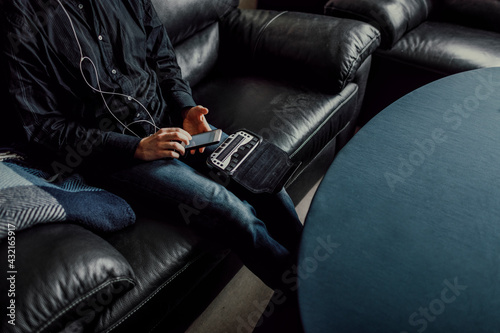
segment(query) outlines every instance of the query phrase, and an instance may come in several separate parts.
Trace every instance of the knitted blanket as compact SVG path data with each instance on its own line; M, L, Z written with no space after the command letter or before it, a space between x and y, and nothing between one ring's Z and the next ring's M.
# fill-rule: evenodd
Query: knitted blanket
M18 231L37 224L57 222L68 222L80 224L87 228L99 231L108 232L121 229L135 222L135 215L130 206L121 198L104 190L86 185L80 175L74 175L57 184L48 182L49 175L36 169L26 167L12 162L0 162L0 240L6 237L10 226L11 231L14 227Z

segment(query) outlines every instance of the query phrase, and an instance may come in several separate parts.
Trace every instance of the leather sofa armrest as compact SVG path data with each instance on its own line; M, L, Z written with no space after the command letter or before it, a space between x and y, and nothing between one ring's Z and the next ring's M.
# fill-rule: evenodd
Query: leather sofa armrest
M382 36L381 46L384 48L390 48L406 33L420 24L428 18L432 9L432 1L428 0L361 0L357 1L347 0L330 0L325 6L325 14L331 16L351 18L369 23L378 29Z
M0 303L11 305L7 316L3 315L0 324L0 331L6 333L35 332L76 332L92 323L105 308L135 285L135 276L128 262L118 251L100 237L77 225L69 224L44 224L20 231L0 242L0 252L5 260L1 260L0 269L11 279L0 284ZM7 252L10 248L9 254L16 254L14 263L7 262ZM16 273L9 273L14 267ZM13 267L6 266L12 263Z
M355 77L357 69L374 51L378 47L380 40L379 32L368 24L362 22L306 13L269 11L265 10L236 10L221 22L221 57L224 64L231 63L236 66L245 67L244 63L251 64L253 69L264 71L268 73L279 73L282 78L298 79L301 83L308 81L321 85L329 91L339 92Z

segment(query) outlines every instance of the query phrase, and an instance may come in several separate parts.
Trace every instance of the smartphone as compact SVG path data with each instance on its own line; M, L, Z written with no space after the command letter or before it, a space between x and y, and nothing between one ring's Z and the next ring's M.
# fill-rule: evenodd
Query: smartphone
M193 135L191 140L190 141L189 145L185 146L184 145L184 143L181 143L185 147L186 151L189 150L204 147L215 144L219 143L221 139L222 134L222 130L221 129L217 129L212 131L201 133L202 134Z

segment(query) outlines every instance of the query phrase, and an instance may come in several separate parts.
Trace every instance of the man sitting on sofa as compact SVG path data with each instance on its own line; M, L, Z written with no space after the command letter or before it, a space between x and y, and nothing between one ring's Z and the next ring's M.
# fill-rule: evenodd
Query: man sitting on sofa
M9 88L16 109L22 121L26 139L22 146L26 154L59 176L76 171L83 173L100 186L118 194L140 209L164 216L165 220L180 219L211 240L233 249L247 266L270 287L276 289L291 287L289 277L282 274L291 267L295 259L302 229L292 202L284 190L276 195L253 195L237 189L231 191L209 177L205 161L206 153L190 155L180 143L188 144L193 135L211 130L205 118L209 110L194 103L189 85L182 77L171 43L149 0L98 1L90 0L69 1L49 0L13 0L5 4L7 39L5 53L10 71Z

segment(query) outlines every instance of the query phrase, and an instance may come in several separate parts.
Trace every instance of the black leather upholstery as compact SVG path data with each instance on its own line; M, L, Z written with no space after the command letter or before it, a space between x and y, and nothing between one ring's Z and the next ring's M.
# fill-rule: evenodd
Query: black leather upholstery
M99 236L78 226L69 224L53 224L37 226L16 234L15 244L16 252L15 266L18 273L15 277L16 325L12 326L2 317L1 332L57 332L68 326L74 319L89 323L103 310L103 306L117 299L135 286L137 282L134 271L122 254L110 244L103 241ZM6 277L2 280L1 304L7 304L7 291L3 289ZM0 265L3 278L8 270L7 260L3 260ZM7 242L3 242L0 246L2 255L7 253Z
M403 95L431 81L445 76L463 71L485 67L500 66L500 3L495 0L366 0L359 1L339 0L330 0L325 7L325 13L332 16L353 18L370 23L379 29L382 35L381 48L375 52L372 70L367 89L366 100L360 118L360 125L364 124L379 111Z
M170 38L173 44L177 44L223 18L229 13L233 11L239 4L239 0L195 0L171 1L153 0L153 3L160 18L165 25Z
M214 69L219 57L219 42L220 38L219 33L219 25L217 21L202 30L194 36L176 46L176 52L178 63L182 70L183 76L190 84L192 86L196 85Z
M135 287L116 301L112 308L107 308L99 318L96 329L100 331L110 327L118 331L122 330L127 331L132 327L151 328L167 313L173 310L188 292L197 285L224 256L224 251L214 253L207 251L202 241L180 222L168 221L159 219L141 218L134 226L105 237L106 241L114 247L127 259L135 274L137 283ZM142 322L145 317L158 318L149 324Z
M356 96L358 89L355 84L350 84L339 94L326 94L281 81L258 77L223 77L215 79L207 84L196 87L194 97L212 110L224 110L224 113L216 113L210 117L210 121L218 127L225 128L229 133L244 127L261 135L284 150L295 160L307 164L321 149L329 140L333 139L348 122L356 106Z
M500 2L495 0L441 0L437 1L436 15L437 19L457 24L490 31L500 32L499 15L500 17Z
M299 77L302 83L315 83L327 91L333 93L339 92L348 82L352 82L359 67L373 51L378 43L379 33L369 25L362 25L358 22L345 20L339 21L332 21L326 17L303 13L287 12L243 10L233 12L225 22L223 40L226 46L225 51L229 53L228 59L236 59L247 62L256 70L265 71L266 75L277 73L282 77L296 81ZM290 44L291 39L296 42ZM321 45L319 48L311 47Z
M325 0L258 0L257 3L259 9L288 10L293 11L314 13L318 14L322 14L325 2Z
M408 33L390 50L379 50L376 54L382 57L390 57L396 61L427 69L445 75L478 68L500 66L500 34L492 31L487 31L474 28L458 27L454 24L446 22L426 21L419 25L418 29L413 30Z
M195 101L210 108L208 121L228 132L244 128L257 132L286 151L294 160L302 163L301 168L287 186L295 202L299 201L324 173L339 148L351 137L365 89L372 53L379 45L379 33L369 24L349 20L307 14L266 11L238 11L238 0L152 0L173 42L183 74L192 85ZM194 289L212 282L207 277L213 270L224 271L228 250L218 248L194 235L183 222L162 216L148 217L138 211L139 220L133 226L109 235L98 235L72 224L45 225L19 232L18 239L20 273L18 277L19 296L18 326L7 325L5 316L1 319L2 332L56 331L82 323L87 331L142 332L153 330L163 321L170 330L177 321L194 319L188 316L195 304L185 304L186 300L203 301L187 295ZM84 300L95 300L99 309L85 308ZM0 284L0 297L6 297L5 284ZM118 292L112 288L118 282L125 286ZM16 125L14 119L9 119L9 129ZM1 112L13 114L8 107ZM4 254L6 244L1 244L0 248Z
M325 7L325 14L327 15L352 18L368 22L374 26L381 32L382 38L382 47L391 47L406 33L414 28L427 19L433 5L432 0L417 0L413 1L401 0L356 1L342 0L334 0L329 2Z

